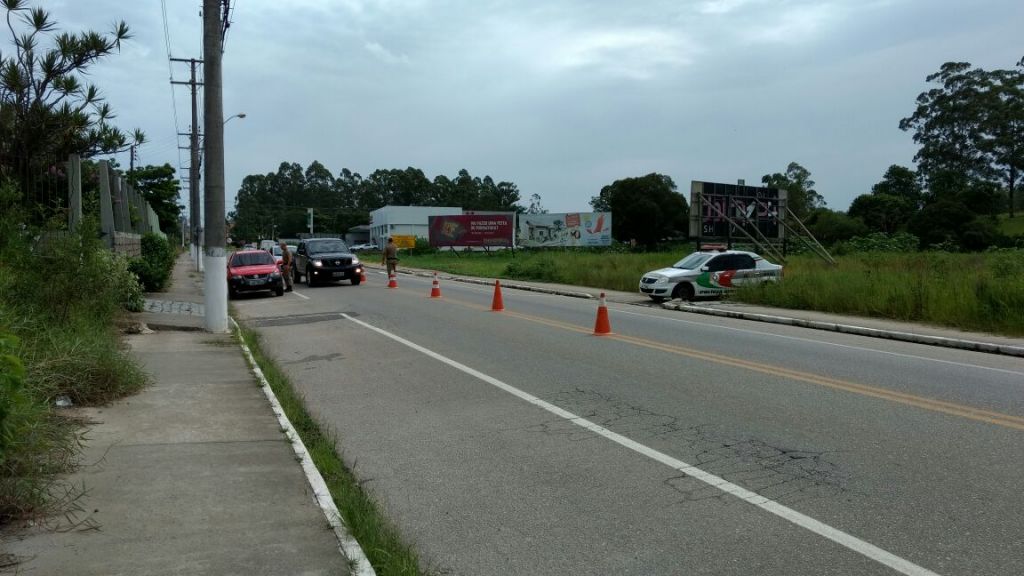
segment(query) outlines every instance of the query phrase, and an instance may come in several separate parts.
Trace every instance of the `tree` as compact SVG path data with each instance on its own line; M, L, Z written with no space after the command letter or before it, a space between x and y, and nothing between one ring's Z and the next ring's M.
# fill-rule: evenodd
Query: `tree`
M111 124L113 112L94 85L83 84L81 79L95 63L119 50L121 42L131 37L126 22L117 22L109 34L87 31L76 34L56 32L57 24L43 8L29 8L27 0L3 0L8 28L13 36L14 54L0 55L0 143L0 170L28 185L49 167L73 153L86 157L124 150L130 145L144 142L144 136L138 129L130 137ZM47 38L52 38L49 46L43 45Z
M925 206L911 221L908 227L909 231L919 237L922 248L943 243L951 243L966 250L981 250L1000 240L999 233L991 219L980 217L962 202L950 199L941 199Z
M535 193L531 195L529 207L525 211L526 214L545 214L549 211L543 207L542 203L542 199L540 195Z
M665 238L687 234L689 209L684 196L676 191L676 186L669 176L653 173L642 177L621 179L603 187L598 196L592 197L590 203L595 211L612 212L613 216L612 236L617 240L627 242L635 239L641 245L650 248Z
M178 229L182 207L178 204L180 184L179 180L175 178L175 170L169 163L162 166L154 166L148 165L129 174L129 178L135 188L150 205L158 217L160 229L169 235Z
M787 190L787 208L803 221L809 215L812 210L826 205L824 198L813 189L815 182L810 179L811 174L806 168L795 162L791 162L784 173L765 174L762 178L762 183L769 187Z
M881 181L873 186L871 193L862 195L854 199L848 212L850 217L860 219L870 230L887 233L892 233L904 229L907 223L921 207L922 199L922 190L917 174L911 169L897 165L892 165L886 171Z
M868 231L867 226L860 220L840 211L834 211L827 208L817 208L809 215L806 224L811 233L823 244L832 244L839 241L847 240L853 237L865 235Z
M915 113L899 122L903 131L913 131L913 140L921 146L915 158L927 184L929 200L946 199L963 204L976 213L1000 212L1000 207L976 206L971 199L960 196L966 190L987 203L989 183L1004 188L1012 214L1015 190L1024 171L1024 83L1024 71L999 70L987 71L964 62L947 62L936 72L925 79L940 85L918 95Z

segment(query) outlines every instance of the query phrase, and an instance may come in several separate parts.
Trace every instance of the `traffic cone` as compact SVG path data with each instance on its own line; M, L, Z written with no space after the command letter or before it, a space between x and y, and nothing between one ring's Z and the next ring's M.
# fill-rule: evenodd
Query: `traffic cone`
M494 293L492 301L492 306L491 311L504 311L503 301L500 284L500 281L496 280Z
M438 276L437 272L434 272L432 286L430 294L430 298L441 298L441 292L439 284Z
M388 288L398 288L398 286L396 278L394 273L392 272L393 273L389 273L389 281L387 287Z
M365 283L367 280L367 278L364 270L360 270L360 281L361 283Z
M611 330L608 312L605 299L605 293L601 292L599 298L599 302L596 320L594 330L594 335L608 335L612 333Z

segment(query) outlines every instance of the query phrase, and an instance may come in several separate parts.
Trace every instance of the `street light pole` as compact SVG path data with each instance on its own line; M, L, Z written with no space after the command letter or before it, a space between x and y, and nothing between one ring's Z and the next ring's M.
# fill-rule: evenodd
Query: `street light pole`
M222 56L220 8L223 0L203 0L204 89L205 108L204 115L205 139L205 210L204 283L205 327L208 332L219 333L228 333L226 262L224 149L223 131L226 121L223 116L222 83Z

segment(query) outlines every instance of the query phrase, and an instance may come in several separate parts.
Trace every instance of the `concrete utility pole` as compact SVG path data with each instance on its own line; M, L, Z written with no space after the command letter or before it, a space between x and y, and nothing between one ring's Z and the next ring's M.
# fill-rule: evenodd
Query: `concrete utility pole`
M222 56L220 8L223 0L203 0L204 87L205 173L205 232L204 265L206 272L204 276L205 326L208 332L221 333L228 332L226 265L225 196L224 157L224 125L222 91Z
M179 133L179 135L190 135L190 165L189 170L190 206L189 215L191 245L190 252L196 264L196 271L202 271L199 231L200 221L200 212L199 208L200 200L199 187L200 177L199 173L200 165L198 108L197 93L197 87L204 84L196 81L197 64L202 64L203 60L171 58L170 61L186 62L190 63L190 82L171 81L172 84L180 84L189 85L191 89L192 119L191 129L189 133Z

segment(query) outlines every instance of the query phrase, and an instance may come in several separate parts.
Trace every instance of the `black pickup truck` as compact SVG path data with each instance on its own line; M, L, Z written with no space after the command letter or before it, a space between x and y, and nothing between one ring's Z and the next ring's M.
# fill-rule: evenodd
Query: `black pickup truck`
M363 270L362 265L358 257L353 254L345 242L338 238L314 238L304 240L299 243L295 253L295 261L293 267L293 279L297 284L304 277L308 286L345 279L350 280L353 285L358 285L361 281Z

